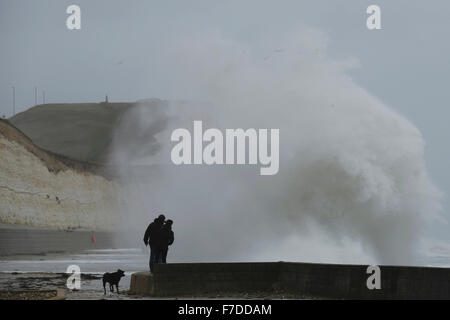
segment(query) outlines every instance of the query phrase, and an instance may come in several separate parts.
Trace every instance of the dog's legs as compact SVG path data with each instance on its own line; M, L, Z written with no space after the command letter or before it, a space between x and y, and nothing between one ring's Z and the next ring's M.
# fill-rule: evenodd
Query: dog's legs
M118 295L119 293L118 284L116 284L116 289Z
M113 292L114 292L113 285L110 285L110 291Z
M106 296L106 283L107 282L103 281L104 293Z

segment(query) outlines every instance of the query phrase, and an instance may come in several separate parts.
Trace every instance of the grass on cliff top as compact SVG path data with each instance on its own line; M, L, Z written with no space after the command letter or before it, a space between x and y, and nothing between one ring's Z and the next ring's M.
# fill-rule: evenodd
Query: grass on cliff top
M20 113L9 119L9 121L31 139L33 143L42 148L65 156L76 160L96 162L104 162L108 147L111 141L113 130L119 120L122 113L135 104L133 103L71 103L69 104L52 104L38 105L31 108L24 112Z

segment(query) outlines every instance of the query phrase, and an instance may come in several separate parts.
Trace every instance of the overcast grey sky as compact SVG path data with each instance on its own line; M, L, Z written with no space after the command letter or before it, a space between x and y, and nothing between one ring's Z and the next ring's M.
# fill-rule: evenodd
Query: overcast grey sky
M449 116L450 84L450 34L450 1L364 0L328 1L225 1L73 0L0 0L0 115L12 116L12 85L16 88L16 112L23 111L34 105L34 86L38 87L39 97L37 101L42 102L42 90L46 90L47 102L82 102L101 101L107 93L112 101L134 101L138 99L154 97L171 99L184 97L170 89L170 74L159 63L162 53L158 51L163 42L181 36L188 28L191 32L213 30L258 49L263 57L278 49L276 41L267 44L263 40L268 33L273 38L302 26L315 27L329 36L328 55L337 59L356 58L362 66L351 73L355 81L413 122L421 131L427 144L425 152L426 161L432 180L448 195L450 191L450 170L446 167L450 161L447 140L450 136L450 129L447 123ZM70 31L66 28L66 7L72 4L80 5L82 12L82 30ZM381 7L382 30L369 31L366 27L366 7L374 3ZM446 237L449 226L436 226L436 234ZM445 215L450 221L450 207L445 200Z

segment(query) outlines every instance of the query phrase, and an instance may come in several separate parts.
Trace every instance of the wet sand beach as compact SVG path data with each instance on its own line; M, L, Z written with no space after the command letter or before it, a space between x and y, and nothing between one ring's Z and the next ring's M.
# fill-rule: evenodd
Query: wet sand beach
M131 273L143 270L147 264L148 254L140 249L105 249L103 250L87 250L76 253L59 253L35 255L5 256L0 258L0 292L38 291L63 289L67 299L130 299L125 293L129 289ZM107 295L103 295L102 276L104 272L114 272L119 268L125 271L125 277L121 279L119 286L120 294L110 292L107 286ZM81 282L80 290L69 290L66 285L68 275L67 268L72 265L80 266Z

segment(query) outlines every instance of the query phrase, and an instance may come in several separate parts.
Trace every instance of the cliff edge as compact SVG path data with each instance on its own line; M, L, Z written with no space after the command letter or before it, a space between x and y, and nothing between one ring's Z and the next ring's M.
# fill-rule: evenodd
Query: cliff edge
M118 182L96 173L99 165L74 160L49 152L37 146L23 133L6 120L0 120L0 223L7 224L16 224L62 230L70 229L75 230L115 230L121 223L127 197L127 188Z

